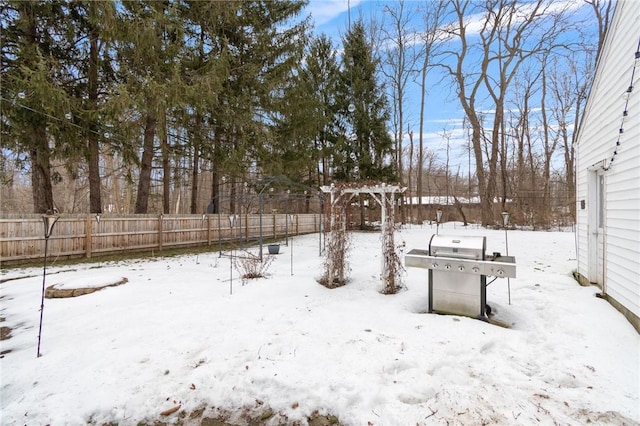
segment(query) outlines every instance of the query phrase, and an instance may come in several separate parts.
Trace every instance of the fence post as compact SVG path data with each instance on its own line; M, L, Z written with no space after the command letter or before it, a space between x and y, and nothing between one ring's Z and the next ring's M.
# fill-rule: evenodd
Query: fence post
M160 214L158 218L158 247L160 252L162 251L163 241L163 214Z
M210 246L211 244L211 215L209 214L207 214L207 245Z
M86 218L85 225L85 243L86 257L91 259L92 255L92 217L89 213Z

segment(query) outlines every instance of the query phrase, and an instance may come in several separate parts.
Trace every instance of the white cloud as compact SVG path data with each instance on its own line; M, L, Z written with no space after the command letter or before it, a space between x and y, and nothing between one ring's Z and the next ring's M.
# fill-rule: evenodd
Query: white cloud
M445 125L444 127L452 126L456 127L458 126L462 126L464 119L462 118L445 118L443 119L428 119L427 118L426 123L431 123L436 124Z
M360 4L362 0L310 0L307 9L316 25L319 26L331 21L333 19L349 9L349 7L353 8Z
M548 0L538 9L537 13L546 16L567 12L575 12L585 4L578 0ZM485 11L481 13L473 14L465 17L465 27L467 36L478 35L486 25L487 15ZM511 25L516 25L523 22L530 17L537 2L523 3L518 5L515 15L511 21ZM449 31L456 31L457 21L444 26L445 34Z

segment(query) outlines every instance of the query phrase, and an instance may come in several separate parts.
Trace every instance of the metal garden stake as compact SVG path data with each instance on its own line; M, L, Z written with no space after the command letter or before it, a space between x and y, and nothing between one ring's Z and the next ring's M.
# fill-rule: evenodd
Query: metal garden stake
M505 211L506 212L502 212L503 224L505 231L505 237L506 253L507 257L509 255L508 244L508 239L507 228L509 221L510 214L509 213ZM507 280L508 284L508 302L509 306L511 304L510 295L510 279L508 276Z
M45 295L46 277L47 258L48 244L48 240L51 234L53 227L58 219L59 217L51 212L47 212L47 214L43 215L44 234L45 242L44 255L43 276L42 289L40 313L39 329L38 340L37 353L37 357L41 356L40 350L43 318L44 302Z

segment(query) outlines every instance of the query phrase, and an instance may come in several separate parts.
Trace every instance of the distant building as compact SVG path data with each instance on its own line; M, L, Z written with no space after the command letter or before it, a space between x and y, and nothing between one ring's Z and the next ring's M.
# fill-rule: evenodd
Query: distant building
M581 283L591 283L602 287L602 296L624 314L640 333L640 39L640 1L620 0L617 4L597 65L595 78L587 102L577 140L577 256L578 266L576 276Z

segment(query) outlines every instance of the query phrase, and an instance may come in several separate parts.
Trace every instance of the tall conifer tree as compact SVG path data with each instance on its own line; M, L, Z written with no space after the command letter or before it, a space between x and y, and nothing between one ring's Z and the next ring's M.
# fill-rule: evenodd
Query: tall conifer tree
M342 78L343 113L346 131L345 138L340 149L344 161L336 171L335 178L345 180L359 180L396 181L395 165L392 160L393 142L387 127L389 111L384 89L377 79L377 71L380 65L373 55L372 47L367 41L366 29L362 21L357 21L343 39L344 48Z
M33 199L33 213L41 213L55 208L51 179L60 180L60 175L52 171L52 160L58 153L68 149L67 138L61 137L68 128L65 118L69 110L69 98L62 87L69 78L69 73L66 67L70 48L66 2L56 1L40 2L11 1L4 3L1 11L2 29L2 109L3 145L28 158L27 166L30 170Z
M163 123L169 106L176 102L183 90L175 65L175 60L181 51L183 23L179 18L177 2L162 2L141 0L122 2L118 44L119 65L123 83L122 87L123 101L130 104L132 109L136 110L142 132L142 141L135 209L135 213L147 213L151 187L153 163L156 154L158 131L164 131Z

